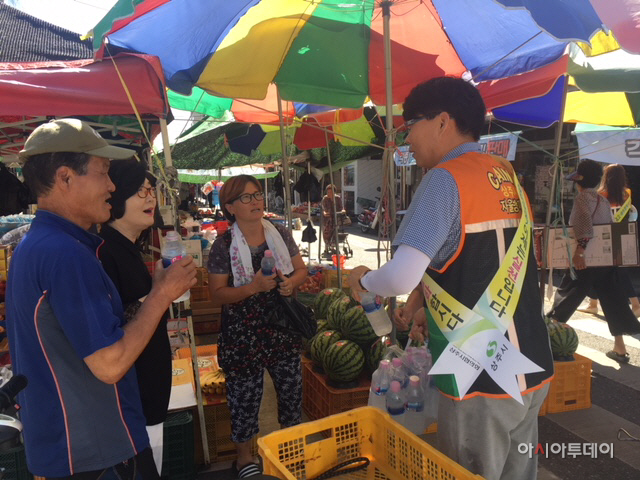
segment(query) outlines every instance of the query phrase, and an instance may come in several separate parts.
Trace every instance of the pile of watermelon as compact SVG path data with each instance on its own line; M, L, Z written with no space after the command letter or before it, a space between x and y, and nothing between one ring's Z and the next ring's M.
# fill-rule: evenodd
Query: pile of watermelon
M551 350L554 360L559 361L571 361L575 359L573 355L576 351L578 346L578 337L576 331L572 327L565 323L551 321L547 321L547 329L549 334Z
M378 338L372 328L361 305L351 298L342 290L335 288L327 288L318 293L313 306L318 322L318 329L316 335L309 341L308 346L312 360L316 366L322 368L331 380L336 383L348 383L358 379L365 365L372 371L376 369L390 342L384 337L385 341Z

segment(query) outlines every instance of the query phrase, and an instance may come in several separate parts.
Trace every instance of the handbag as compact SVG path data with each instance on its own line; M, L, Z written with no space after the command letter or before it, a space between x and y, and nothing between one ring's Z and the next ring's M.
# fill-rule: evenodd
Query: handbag
M315 334L317 330L317 321L312 308L304 304L295 298L286 296L278 295L278 299L275 303L269 317L269 324L276 326L281 329L308 339L312 338Z

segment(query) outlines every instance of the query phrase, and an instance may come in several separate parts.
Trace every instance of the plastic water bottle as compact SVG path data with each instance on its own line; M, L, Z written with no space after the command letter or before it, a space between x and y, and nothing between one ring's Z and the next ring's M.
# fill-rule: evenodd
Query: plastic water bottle
M264 255L261 261L261 268L263 275L268 276L272 275L274 273L275 263L276 265L275 259L271 250L265 250Z
M397 357L392 359L391 376L392 381L398 381L402 388L406 388L408 384L409 380L408 376L408 369L400 358Z
M383 307L379 297L375 294L371 292L366 292L362 294L361 300L361 304L363 307L367 317L376 335L379 336L388 335L392 329L392 323L386 311Z
M162 256L163 266L166 268L186 255L186 249L179 234L173 230L166 233L164 245L162 249ZM187 290L183 295L172 301L176 303L190 299L190 290Z
M393 380L390 385L390 389L387 393L386 398L386 407L387 411L391 416L391 418L402 425L405 425L405 401L402 394L402 388L399 382Z
M421 386L420 377L413 375L409 377L409 385L406 392L405 415L405 426L413 433L419 435L425 433L427 426L428 428L427 417L424 408L424 393Z
M384 412L386 409L386 394L390 386L391 379L390 370L391 365L389 360L381 360L378 368L372 375L371 385L368 405L378 408Z

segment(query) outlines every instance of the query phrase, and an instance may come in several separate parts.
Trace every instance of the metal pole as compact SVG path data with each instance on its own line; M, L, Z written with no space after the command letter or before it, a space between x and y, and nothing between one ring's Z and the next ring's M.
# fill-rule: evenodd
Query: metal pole
M392 149L395 144L395 136L393 132L393 91L392 80L391 47L390 21L392 1L383 1L381 4L383 15L383 32L385 67L386 107L386 114L385 118L386 130L385 148L383 158L383 170L386 165L389 182L388 197L388 208L391 221L389 232L389 245L396 235L396 229L395 180L395 166L393 160L393 151ZM390 314L392 318L396 303L395 297L390 297L389 302ZM382 200L377 210L379 217L378 221L380 226L381 212ZM394 325L391 335L393 342L397 336ZM378 267L380 263L380 240L378 243Z
M284 190L284 198L285 210L284 214L287 227L291 232L292 228L291 203L290 193L289 178L289 168L284 123L281 98L279 93L279 89L276 88L278 104L278 111L280 126L280 136L282 151L282 159Z
M309 224L312 224L311 217L311 205L310 192L309 190L307 195L308 203L308 220ZM309 265L311 262L311 242L308 242L308 257ZM307 162L307 169L310 176L311 173L311 162L309 159Z
M170 167L173 166L169 139L166 119L160 118L158 123L160 123L166 167ZM170 185L166 185L170 193L172 214L174 222L174 227L176 232L180 233L180 221L177 213L177 209L179 197L179 191L172 189Z
M334 186L332 189L333 196L333 206L334 228L334 237L336 248L336 253L337 259L336 264L337 270L338 288L342 290L342 282L340 260L340 252L338 238L338 232L337 211L335 197L336 193L333 189L335 186L333 175L330 153L328 135L326 131L324 131L327 149L328 167L329 168L330 184Z
M321 200L320 217L319 225L318 246L318 260L320 264L322 261L322 251L323 233L324 213L322 210L322 202ZM325 185L324 176L324 172L321 183L321 195L323 195Z
M548 244L551 222L551 216L556 194L556 186L558 179L559 163L559 157L562 140L562 132L564 123L563 119L566 101L568 77L564 76L564 82L562 100L560 115L556 129L556 142L554 150L554 168L553 173L544 228L543 234L542 257L541 262L540 289L541 297L544 301L545 284L547 283L548 253Z

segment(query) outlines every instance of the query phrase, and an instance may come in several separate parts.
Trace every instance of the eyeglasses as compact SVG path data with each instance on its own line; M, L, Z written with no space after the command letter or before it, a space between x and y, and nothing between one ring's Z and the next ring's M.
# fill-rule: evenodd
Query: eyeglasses
M143 186L138 189L137 194L140 198L146 198L150 194L152 198L156 198L156 192L155 187L145 187Z
M412 119L405 122L404 125L404 130L409 131L410 131L411 127L422 120L426 120L424 119L430 120L436 117L440 112L431 112L431 113L420 115Z
M244 204L248 204L254 199L257 201L262 201L264 198L264 193L260 191L258 191L252 194L243 194L236 198L230 202L228 203L232 203L236 201L236 200L240 200L240 202Z

